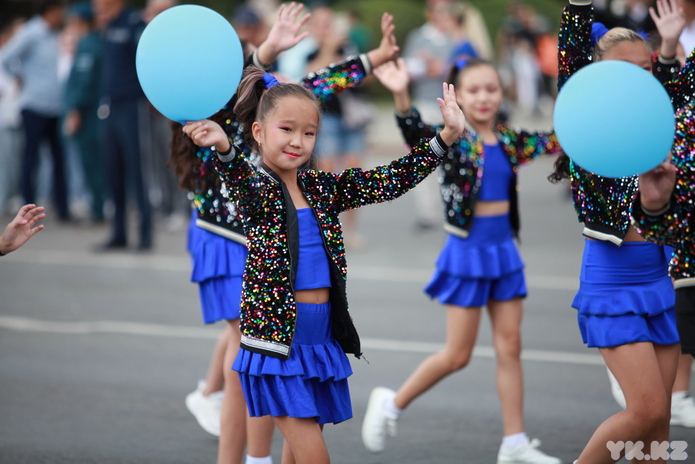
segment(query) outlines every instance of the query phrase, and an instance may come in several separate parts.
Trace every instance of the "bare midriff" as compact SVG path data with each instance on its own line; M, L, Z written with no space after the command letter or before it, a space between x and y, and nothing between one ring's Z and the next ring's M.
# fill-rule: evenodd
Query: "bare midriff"
M510 201L477 201L475 208L475 216L498 216L508 214L510 209Z
M295 293L295 301L301 303L316 304L320 304L325 303L329 301L329 288L316 288L318 289L297 290Z

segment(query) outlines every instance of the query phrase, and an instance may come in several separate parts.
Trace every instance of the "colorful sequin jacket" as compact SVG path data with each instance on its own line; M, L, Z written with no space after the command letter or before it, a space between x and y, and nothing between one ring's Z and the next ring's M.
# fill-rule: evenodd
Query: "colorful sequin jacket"
M636 198L632 208L634 224L639 233L652 242L673 246L674 252L670 264L670 276L675 279L676 288L695 285L695 102L691 102L688 106L678 111L676 121L676 141L672 149L672 162L677 168L676 184L667 211L657 215L648 215L641 209L639 194Z
M284 183L268 168L250 163L246 154L236 149L230 155L218 157L215 165L235 199L241 213L249 254L245 269L242 296L240 326L242 333L241 346L247 350L283 359L289 357L296 320L296 308L294 296L294 285L298 252L297 213ZM330 297L333 334L346 353L361 356L360 341L349 313L346 294L346 258L339 216L341 212L365 205L388 201L398 197L414 187L438 167L446 148L439 137L431 141L424 140L414 146L410 154L385 165L368 170L348 169L339 174L313 170L298 171L298 182L317 219L331 265L331 282Z
M574 206L579 222L584 224L583 235L594 239L608 241L618 245L622 244L630 225L630 208L633 198L637 191L637 176L617 179L598 176L582 169L570 160L570 184ZM593 9L591 5L582 6L569 4L563 10L559 35L558 52L559 67L558 86L560 90L564 84L575 72L592 62L591 30L593 22Z
M475 133L472 128L467 128L460 139L448 149L439 172L440 189L444 206L445 230L450 233L464 238L468 236L474 219L474 211L480 189L485 163L485 157L482 137ZM510 216L511 225L517 237L520 228L517 177L519 167L544 154L557 154L562 152L554 133L517 131L504 124L496 126L495 132L514 171L509 189L511 207ZM397 121L406 142L411 147L420 139L433 137L439 128L424 123L417 109L412 108L410 114L404 115L397 114Z
M209 148L202 148L197 151L196 175L200 180L199 185L204 186L192 192L193 204L198 213L197 226L245 245L243 226L236 207L214 167L215 157ZM313 93L321 104L346 89L358 86L371 71L371 66L366 56L362 55L350 57L343 61L310 74L301 81L302 85ZM248 145L244 139L243 130L231 111L236 101L236 95L226 107L211 118L221 125L234 145L245 153L251 153ZM254 64L253 56L246 61L246 66ZM262 67L256 62L256 67Z

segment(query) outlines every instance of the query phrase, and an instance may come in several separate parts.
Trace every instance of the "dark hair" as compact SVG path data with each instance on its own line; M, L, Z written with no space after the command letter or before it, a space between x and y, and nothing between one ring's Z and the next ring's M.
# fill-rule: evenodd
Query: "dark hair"
M43 15L49 11L56 8L62 8L66 6L65 0L42 0L39 5L37 11L39 15Z
M245 71L237 91L237 100L233 110L236 117L243 127L244 137L252 150L258 150L258 145L252 134L252 126L254 122L263 123L268 114L273 110L281 99L288 97L306 98L316 105L316 110L320 115L317 101L313 94L299 83L280 83L266 89L263 77L266 72L254 67L248 67Z
M478 58L465 58L456 61L452 66L446 78L445 83L453 84L456 89L461 75L462 75L474 68L482 66L488 66L494 69L501 83L501 79L495 65L490 61Z

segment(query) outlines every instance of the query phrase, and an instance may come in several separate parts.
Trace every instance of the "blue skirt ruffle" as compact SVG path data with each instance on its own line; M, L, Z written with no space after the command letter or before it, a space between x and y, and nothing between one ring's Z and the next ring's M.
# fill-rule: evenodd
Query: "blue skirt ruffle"
M232 368L239 373L250 417L271 416L287 416L301 418L316 418L319 424L343 422L353 416L347 378L353 373L350 364L343 350L333 337L331 331L330 304L311 304L297 303L297 324L289 358L284 360L240 349Z
M579 326L583 341L590 347L607 347L623 345L627 343L648 341L665 345L673 344L679 341L675 323L675 292L668 274L668 265L663 247L647 242L624 242L619 248L610 242L596 241L586 239L580 277L580 288L571 305L577 310Z
M240 315L241 292L245 262L248 251L244 245L196 226L194 219L189 226L188 235L188 250L192 260L192 268L191 281L198 283L202 314L204 323L208 324L223 320L232 320L239 319Z
M525 297L527 293L524 271L524 263L514 242L513 235L508 215L488 217L476 217L470 235L466 239L453 235L449 236L437 260L435 273L424 291L432 298L436 298L442 303L465 307L478 307L486 304L489 299L504 301L517 297Z

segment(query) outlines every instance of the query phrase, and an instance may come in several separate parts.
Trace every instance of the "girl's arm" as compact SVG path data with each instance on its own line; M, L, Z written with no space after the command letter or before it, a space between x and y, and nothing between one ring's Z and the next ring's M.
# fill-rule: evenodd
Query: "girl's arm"
M525 164L542 155L553 155L562 154L563 152L556 135L554 131L548 132L531 132L521 131L508 133L505 131L502 136L504 144L508 140L513 143L516 149L519 164Z
M418 112L412 106L411 100L408 92L409 76L403 59L399 58L395 62L391 61L384 64L374 70L374 74L377 78L386 88L392 92L396 106L396 111L397 121L407 145L411 147L415 146L422 138L430 138L436 136L436 128L423 123Z
M341 62L307 75L302 81L302 85L311 91L318 99L319 103L323 103L337 94L347 89L357 87L374 68L394 58L399 51L394 34L393 16L387 13L383 13L381 22L382 38L378 47L364 54L349 58Z
M559 66L558 81L559 90L573 74L583 67L591 63L592 50L591 37L591 31L594 18L592 0L569 0L569 4L563 9L560 30L558 38L558 62Z
M292 2L288 4L282 4L279 8L276 15L276 19L265 40L253 54L254 65L262 69L268 69L273 64L280 53L293 47L310 34L307 32L300 33L301 29L311 16L310 14L301 15L304 8L303 4Z
M652 7L649 8L649 13L655 24L661 38L661 42L659 52L659 57L666 62L675 59L680 36L686 25L683 9L677 5L676 0L657 0L656 5L656 10Z
M356 168L346 170L338 175L334 193L337 208L342 211L369 204L389 201L402 195L414 187L436 169L450 145L456 141L464 130L465 118L456 101L454 87L445 83L443 92L444 98L438 101L445 125L441 132L432 139L426 138L415 144L409 154L388 164L366 171Z

